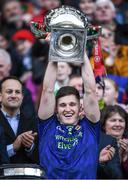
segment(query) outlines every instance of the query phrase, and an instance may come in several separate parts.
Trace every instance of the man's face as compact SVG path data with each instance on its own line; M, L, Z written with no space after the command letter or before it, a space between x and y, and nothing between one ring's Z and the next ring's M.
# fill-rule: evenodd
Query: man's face
M13 22L19 20L21 20L22 11L21 8L21 4L18 2L12 2L14 1L10 2L12 1L9 2L4 6L3 11L3 15L7 22Z
M79 6L81 11L84 13L88 15L93 14L94 10L95 2L94 4L93 0L81 0Z
M76 97L73 95L67 95L69 96L65 96L58 99L57 107L57 111L58 119L62 124L72 125L76 125L77 124L79 119L77 118L79 118L78 115L79 117L80 104Z
M105 86L104 97L103 98L106 104L109 105L115 104L115 102L116 102L118 97L118 93L113 83L108 79L104 79Z
M111 7L110 7L109 3L104 2L104 3L97 5L96 9L95 10L95 17L98 22L103 23L108 23L113 21L115 14Z
M23 98L22 88L21 84L16 80L10 79L8 80L6 80L2 85L2 90L0 95L1 99L1 102L3 109L9 111L7 110L15 109L15 110L20 108Z
M124 133L126 124L124 118L123 118L117 113L113 114L110 118L108 118L105 124L105 130L106 134L108 134L118 139L122 138L122 137Z
M11 64L6 62L1 56L0 59L0 80L1 80L6 77L9 76L11 67Z
M69 65L67 64L69 63L63 62L59 62L58 65L57 78L58 81L62 81L66 80L69 76L71 72L71 69Z

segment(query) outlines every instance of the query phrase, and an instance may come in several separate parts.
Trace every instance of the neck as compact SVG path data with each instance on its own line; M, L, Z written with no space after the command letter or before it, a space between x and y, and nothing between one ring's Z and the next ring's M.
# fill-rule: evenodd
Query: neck
M1 109L3 109L1 110L7 113L9 115L13 117L14 116L20 111L18 107L18 109L11 108L7 108L3 106L2 107Z

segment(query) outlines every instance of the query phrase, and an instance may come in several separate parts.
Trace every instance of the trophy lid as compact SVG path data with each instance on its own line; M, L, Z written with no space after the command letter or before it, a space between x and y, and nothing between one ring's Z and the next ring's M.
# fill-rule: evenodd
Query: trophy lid
M63 6L59 8L57 8L55 9L50 11L45 17L45 24L48 31L50 31L52 25L53 26L70 27L86 28L88 25L88 21L85 15L81 12L73 7L67 6Z

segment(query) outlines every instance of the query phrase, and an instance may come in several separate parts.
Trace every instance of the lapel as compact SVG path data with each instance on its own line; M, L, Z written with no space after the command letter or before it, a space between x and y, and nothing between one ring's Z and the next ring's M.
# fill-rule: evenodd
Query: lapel
M24 132L25 132L26 128L26 119L25 119L23 114L21 111L20 116L18 127L16 136L12 129L9 123L8 122L8 121L5 117L1 110L0 111L0 125L1 123L4 128L4 130L5 134L6 134L12 138L14 138L18 136L20 134Z
M20 112L20 118L17 131L17 135L18 135L24 132L26 128L26 124L25 119L23 116L22 112Z
M1 110L0 111L0 122L4 129L5 134L6 134L12 138L15 138L15 135L9 123L8 122L8 121L5 117Z

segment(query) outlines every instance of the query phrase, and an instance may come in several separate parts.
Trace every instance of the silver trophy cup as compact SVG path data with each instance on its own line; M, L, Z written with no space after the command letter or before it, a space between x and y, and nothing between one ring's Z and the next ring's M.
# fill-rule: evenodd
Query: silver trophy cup
M52 10L45 16L45 20L46 30L47 32L51 32L50 44L49 55L49 61L58 61L71 62L82 63L83 61L84 56L84 52L86 49L86 44L87 40L92 39L98 37L101 31L101 28L98 28L98 31L95 31L94 35L88 36L88 32L91 29L97 30L93 28L95 27L90 26L86 17L83 13L76 9L72 7L66 6L62 6L62 7ZM46 32L41 31L37 31L35 26L33 26L33 21L31 24L31 29L36 35L37 33L39 37L45 34Z

